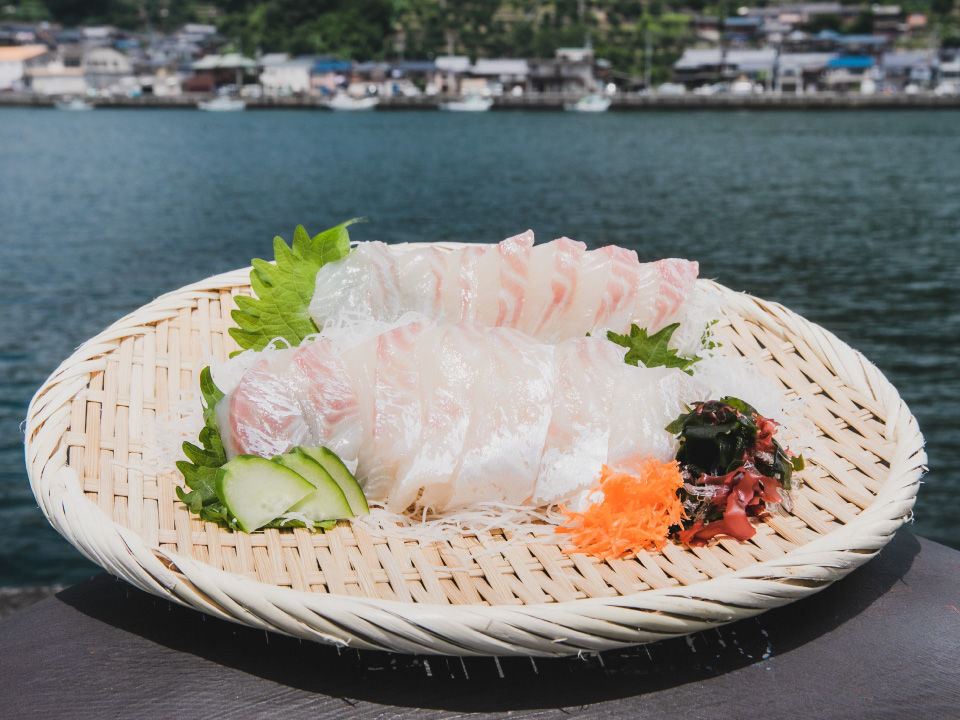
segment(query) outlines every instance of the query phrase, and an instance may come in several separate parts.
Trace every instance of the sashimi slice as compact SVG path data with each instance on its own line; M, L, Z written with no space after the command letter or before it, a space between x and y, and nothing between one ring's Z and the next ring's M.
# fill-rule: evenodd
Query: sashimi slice
M541 343L519 331L506 328L492 328L485 331L489 345L489 354L484 380L474 394L470 432L464 444L461 464L457 474L454 492L445 505L445 509L463 507L477 502L492 501L520 504L528 500L533 493L541 456L548 431L555 380L555 366L552 345Z
M346 366L328 339L322 338L314 342L305 343L294 352L293 363L299 374L298 380L302 378L302 384L297 388L307 421L319 442L344 459L356 459L362 437L359 399L350 382Z
M479 324L485 326L493 326L499 314L500 274L500 255L498 246L484 245L477 264L477 296L474 300L476 311L475 321Z
M660 280L657 292L653 304L653 313L648 322L648 326L652 331L656 331L678 319L684 304L693 291L698 276L699 266L697 262L674 258L658 260L655 264Z
M458 305L451 317L458 320L473 323L477 321L479 309L483 301L481 293L481 274L482 260L487 253L486 249L480 246L471 246L458 249L459 265L457 276L458 296Z
M524 233L504 240L498 246L500 265L500 280L498 290L498 313L495 325L515 328L520 326L526 296L531 252L534 242L533 232L529 230Z
M586 250L585 244L563 237L542 245L533 247L531 251L530 268L520 327L529 334L548 341L558 339L563 319L570 310L579 283L581 260Z
M438 317L442 314L442 296L445 274L445 257L448 253L438 248L430 247L415 249L397 254L397 272L403 310L419 312L429 316Z
M700 383L690 376L675 369L635 367L623 363L619 380L618 395L631 400L615 402L611 413L612 427L608 450L608 465L614 467L637 455L649 455L664 461L673 457L676 449L673 436L663 430L666 425L688 409L694 401L706 399L709 391Z
M217 405L218 424L229 459L241 453L269 457L286 452L294 446L312 443L313 436L304 416L295 389L288 380L293 350L267 350L261 359L247 371L234 391Z
M613 408L618 401L619 379L625 366L623 361L624 349L600 337L567 339L556 346L557 378L549 429L533 498L534 505L563 501L576 505L576 496L593 486L607 458L613 420Z
M446 507L453 492L453 475L460 460L472 413L471 401L474 387L481 376L480 370L472 360L475 353L475 337L471 329L458 324L447 325L443 334L430 334L431 343L424 343L422 357L428 353L432 355L431 362L421 362L423 403L421 441L402 479L403 492L388 497L387 508L396 511L402 510L419 495L418 506L439 509Z
M566 312L562 317L557 333L559 338L580 337L595 328L598 310L604 297L607 288L608 274L612 261L609 253L594 250L585 253L581 256L576 287L573 298Z
M356 396L358 413L361 429L361 439L357 457L361 457L365 449L372 446L373 440L375 409L374 401L375 397L376 369L378 342L376 336L340 351L341 360L347 371L348 381Z
M650 284L655 281L654 274L648 269L641 273L636 251L614 246L606 246L597 251L607 256L610 262L607 271L607 278L594 321L594 330L610 329L621 331L628 327L633 316L637 295L644 277L648 275Z
M309 313L319 327L344 313L390 321L403 312L396 256L385 243L375 241L361 243L344 258L326 265L318 272L314 295L309 306Z
M365 449L358 471L364 478L366 491L372 497L383 497L394 483L397 467L403 457L413 452L419 444L422 420L420 382L421 371L414 350L419 336L432 325L432 321L417 321L396 328L379 336L377 344L372 446Z

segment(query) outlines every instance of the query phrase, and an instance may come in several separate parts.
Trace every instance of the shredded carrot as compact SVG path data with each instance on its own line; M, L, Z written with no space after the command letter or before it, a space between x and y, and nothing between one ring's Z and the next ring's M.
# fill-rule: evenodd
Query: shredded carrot
M651 457L635 461L629 469L636 474L613 470L604 464L597 485L591 492L590 498L599 492L604 496L601 501L590 504L584 512L573 512L560 505L561 511L568 517L567 526L556 528L558 533L569 533L569 539L576 548L565 551L570 553L583 552L605 559L626 557L648 549L661 549L666 543L670 527L679 524L685 515L678 491L683 481L676 461L660 462Z

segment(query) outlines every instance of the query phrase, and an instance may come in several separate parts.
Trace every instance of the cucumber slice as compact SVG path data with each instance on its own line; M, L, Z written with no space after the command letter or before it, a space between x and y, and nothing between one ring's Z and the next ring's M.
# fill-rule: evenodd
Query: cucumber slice
M336 453L323 446L316 448L299 448L323 466L333 479L340 487L346 497L352 511L355 516L365 515L369 514L369 507L363 491L356 479Z
M215 483L215 491L232 515L236 518L241 529L246 532L252 532L274 519L305 497L309 496L315 489L313 485L295 471L264 458L251 455L239 455L228 462L218 470Z
M294 448L291 452L276 457L272 460L298 473L314 485L316 490L284 511L302 514L314 522L320 522L328 520L346 519L353 516L350 506L343 492L323 466L299 448Z

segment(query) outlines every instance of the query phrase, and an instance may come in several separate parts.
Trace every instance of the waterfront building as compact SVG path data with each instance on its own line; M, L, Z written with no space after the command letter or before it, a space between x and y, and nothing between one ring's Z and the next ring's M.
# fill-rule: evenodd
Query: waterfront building
M719 48L687 49L673 67L673 81L689 87L695 87L703 84L734 80L742 76L754 80L772 77L777 57L776 48L742 49L732 49L723 54Z
M287 54L274 53L262 56L259 63L262 68L260 80L265 95L271 96L308 94L311 89L311 72L317 60L312 56L304 56L291 59Z
M191 91L209 91L227 86L233 86L238 92L243 85L246 78L254 75L258 64L253 60L238 53L230 53L223 55L212 54L205 56L192 64L193 76L184 85L184 90Z
M892 90L903 90L907 84L913 83L921 86L929 84L932 79L935 55L931 50L913 50L911 51L887 52L882 55L879 67L882 72L882 79L885 85Z
M823 78L823 82L827 89L835 91L846 91L859 90L865 80L872 77L875 62L873 58L868 56L838 56L833 58L828 62Z
M512 91L518 87L522 93L527 89L530 70L527 60L523 59L478 59L469 70L469 79L462 80L470 86L462 89L463 94L475 93L498 96Z
M0 90L19 90L24 88L27 69L46 64L54 55L45 44L30 44L28 45L16 45L5 47L0 47Z
M466 56L454 56L440 56L435 59L436 72L435 81L439 95L459 95L461 91L461 79L469 70L471 65L470 58Z
M806 53L781 53L775 72L775 83L774 88L776 92L802 94L808 89L818 87L822 76L830 60L836 56L832 53L821 53L810 52Z
M597 90L596 70L596 61L593 49L589 47L582 48L558 48L553 59L537 59L529 61L530 70L528 90L541 93L559 93L567 95L579 95Z
M82 67L85 83L88 88L98 91L104 91L112 93L126 92L132 90L136 84L133 73L133 65L127 56L109 47L94 47L83 54Z
M311 86L312 92L326 95L335 93L338 87L347 84L353 65L351 61L332 56L322 56L315 59L311 69ZM365 91L359 94L366 94Z
M64 95L82 95L87 93L87 87L82 67L67 67L59 58L55 58L47 64L27 69L26 80L27 88L35 94L55 96Z
M396 63L389 67L379 89L380 94L384 96L396 96L413 97L427 92L432 95L437 94L436 76L437 72L436 64L432 61L426 60L404 60Z

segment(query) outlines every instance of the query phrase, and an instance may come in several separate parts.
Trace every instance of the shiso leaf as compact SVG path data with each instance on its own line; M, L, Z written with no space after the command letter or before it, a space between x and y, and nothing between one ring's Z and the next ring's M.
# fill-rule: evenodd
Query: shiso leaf
M227 461L220 434L215 422L214 407L225 396L213 382L210 368L206 367L200 373L200 386L203 408L204 426L198 435L202 447L184 441L182 448L187 460L178 461L176 465L184 477L185 485L191 490L187 493L180 487L176 488L177 497L186 504L191 513L198 514L202 520L233 529L238 526L216 494L215 485L217 471Z
M678 368L688 374L693 375L690 367L700 359L699 357L688 358L678 355L677 351L668 347L669 342L680 323L674 323L663 328L652 335L648 335L647 330L633 323L628 335L617 334L611 331L607 331L607 339L629 350L624 359L626 363L635 366L641 364L647 367L659 367Z
M230 334L242 349L262 350L274 339L281 338L293 346L319 330L307 311L314 292L317 271L325 264L345 257L350 251L348 226L361 220L354 218L327 230L311 238L303 226L296 226L291 247L280 237L275 237L273 245L275 259L274 263L254 258L250 275L251 285L256 297L238 296L236 300L237 307L231 314L238 327L229 329Z

